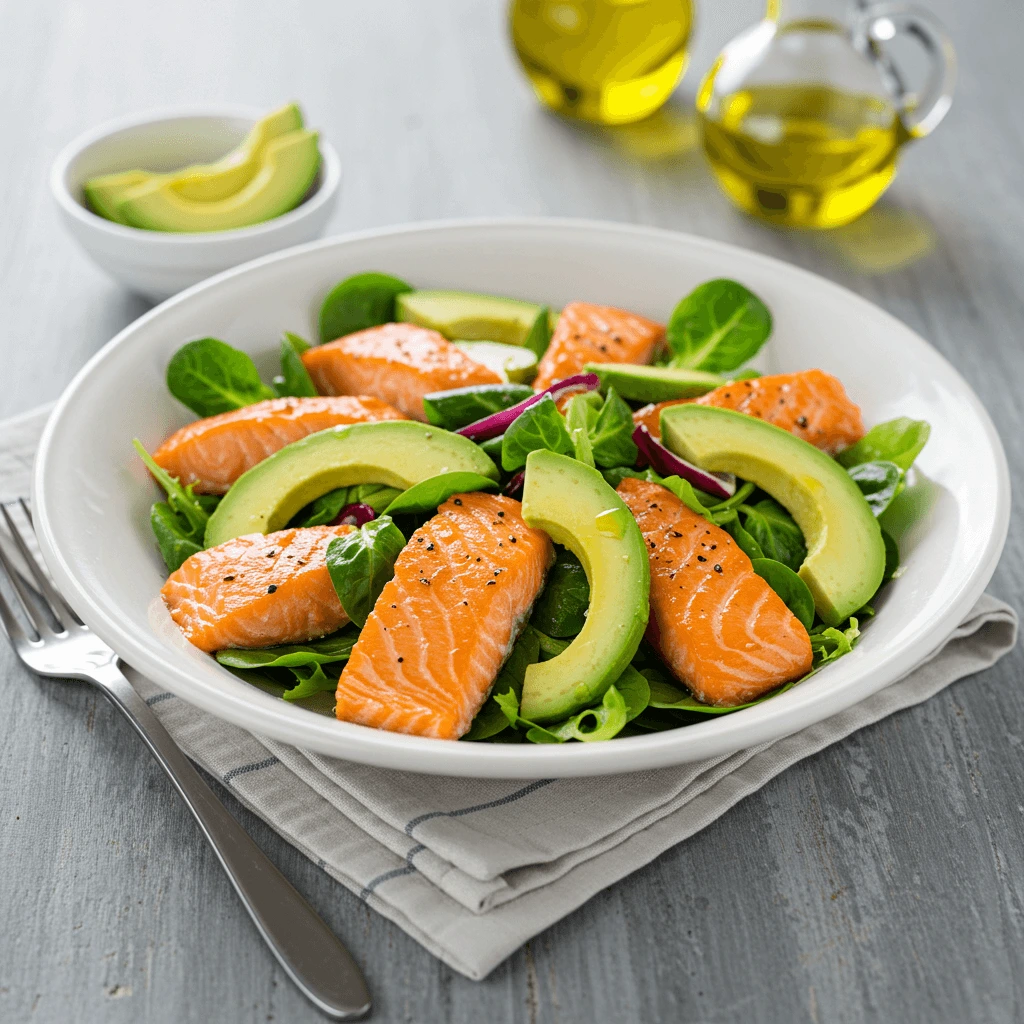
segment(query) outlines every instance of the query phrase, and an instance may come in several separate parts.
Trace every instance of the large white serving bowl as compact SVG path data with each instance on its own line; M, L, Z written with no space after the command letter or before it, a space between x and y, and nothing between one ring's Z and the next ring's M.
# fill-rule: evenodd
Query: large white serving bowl
M1009 478L1003 449L985 409L960 375L918 335L871 303L819 277L762 255L684 234L613 224L557 220L503 220L419 225L331 239L260 259L191 288L142 317L107 344L74 379L57 406L43 436L34 475L35 519L45 559L61 589L85 622L137 669L196 706L254 732L336 757L397 769L462 776L531 778L616 773L708 758L779 738L837 713L903 676L936 649L982 593L998 562L1008 526ZM345 276L369 269L392 273L420 287L470 290L524 297L559 307L573 299L616 305L664 321L681 295L711 277L734 277L762 296L772 310L776 328L760 364L769 372L821 367L840 377L870 424L902 415L929 420L933 433L919 461L922 514L899 538L906 570L890 586L854 652L788 692L754 707L681 729L603 743L544 746L453 742L405 736L340 722L289 704L238 679L184 641L156 596L166 575L149 530L149 507L157 493L129 442L138 436L150 449L192 417L166 391L163 372L173 351L187 339L211 334L251 353L268 375L273 371L279 333L286 328L313 338L319 304L332 285Z

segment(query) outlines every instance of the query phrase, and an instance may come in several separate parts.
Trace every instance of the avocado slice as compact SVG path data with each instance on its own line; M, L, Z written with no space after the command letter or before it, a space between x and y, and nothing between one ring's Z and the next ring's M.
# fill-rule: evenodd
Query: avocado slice
M584 370L598 374L602 392L613 386L618 394L627 400L650 403L700 396L726 383L728 379L717 374L688 369L630 364L588 363Z
M484 340L474 341L460 340L452 343L473 360L487 366L508 382L519 383L528 383L537 375L538 361L536 354L531 350L525 347Z
M553 540L571 550L582 564L590 587L590 603L583 629L563 652L547 662L532 665L527 669L522 696L522 717L539 722L561 719L600 699L629 664L638 647L648 621L650 577L648 556L640 529L626 505L597 471L574 459L540 449L527 456L522 512L527 525L546 531Z
M259 171L242 189L220 201L201 202L183 198L165 178L130 189L118 206L119 215L131 226L146 229L179 232L201 232L226 230L248 226L280 216L293 208L302 200L316 176L319 165L318 133L300 129L275 138L266 147Z
M732 472L760 487L787 508L802 531L809 552L798 573L811 590L818 616L829 625L838 626L871 599L881 583L885 567L885 549L878 523L856 483L839 464L811 444L774 425L732 410L688 404L666 408L661 415L662 442L673 452L707 470Z
M533 327L544 307L525 301L476 293L436 290L418 290L399 295L396 301L396 314L398 319L436 330L450 340L486 340L520 346L525 345ZM558 315L549 313L549 326L552 330Z
M283 528L300 509L334 488L364 483L377 483L404 490L431 477L452 472L469 472L497 480L497 467L474 443L465 438L433 426L411 421L391 421L333 427L310 435L285 447L250 469L236 481L208 520L204 544L210 548L242 534L267 533Z
M303 127L302 113L296 104L288 104L256 122L244 141L221 159L211 164L189 166L179 171L163 174L139 170L133 170L94 177L85 182L83 189L87 203L97 213L110 220L125 224L118 210L118 203L124 199L129 191L143 184L152 184L158 180L169 181L181 198L206 202L224 199L238 191L258 173L267 144L274 138Z

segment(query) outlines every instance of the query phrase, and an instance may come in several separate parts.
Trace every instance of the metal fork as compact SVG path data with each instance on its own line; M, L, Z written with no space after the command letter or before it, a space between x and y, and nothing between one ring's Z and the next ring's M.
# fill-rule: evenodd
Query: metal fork
M0 542L0 579L6 576L30 630L20 622L13 605L0 590L0 620L18 656L32 671L43 676L80 679L93 684L131 723L183 798L215 852L248 913L282 967L308 999L332 1018L351 1021L370 1011L370 994L360 971L348 951L221 803L119 668L117 655L85 626L59 593L34 555L5 504L0 504L0 510L12 543L25 567L21 569ZM21 498L9 507L20 507L30 528L34 530L29 505Z

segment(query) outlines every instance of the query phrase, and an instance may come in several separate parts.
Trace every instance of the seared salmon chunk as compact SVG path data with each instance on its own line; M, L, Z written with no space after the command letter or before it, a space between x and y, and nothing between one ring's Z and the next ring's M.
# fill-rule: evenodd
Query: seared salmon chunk
M301 358L319 392L334 395L359 394L372 395L393 406L409 418L426 421L422 399L428 393L472 385L502 383L499 374L471 359L438 332L407 323L390 323L348 335L304 352Z
M746 703L787 682L801 677L811 670L812 653L808 632L769 585L753 571L750 559L724 530L687 508L680 499L658 484L625 477L617 490L635 516L648 547L651 573L651 615L646 636L681 682L701 701L716 706L733 706Z
M308 435L336 425L406 419L401 413L378 399L366 397L288 397L264 401L233 411L198 420L172 434L153 454L154 461L184 485L193 485L197 493L224 494L243 473L285 446Z
M258 648L309 641L332 633L348 621L329 576L324 555L331 540L352 530L352 526L320 526L241 536L191 556L168 579L160 592L174 620L192 644L208 653L228 648Z
M562 310L547 350L541 360L533 386L538 392L558 381L581 372L587 362L648 363L664 336L664 326L643 317L617 308L573 301Z
M832 456L859 440L865 433L861 412L858 406L849 399L841 382L835 377L818 368L795 373L764 376L757 379L734 381L696 399L698 404L727 408L762 419L792 433Z
M336 709L337 718L386 730L455 740L469 730L543 586L554 553L548 535L525 525L519 501L477 492L453 496L415 533L395 563L395 576L382 590L338 682Z

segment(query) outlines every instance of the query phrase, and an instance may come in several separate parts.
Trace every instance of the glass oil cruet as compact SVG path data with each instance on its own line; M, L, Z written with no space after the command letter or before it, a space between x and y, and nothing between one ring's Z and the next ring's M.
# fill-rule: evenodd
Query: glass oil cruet
M942 27L928 12L900 4L864 5L844 0L769 0L765 19L733 39L721 52L699 88L697 106L705 154L722 190L743 210L777 224L802 228L828 228L848 223L869 209L891 182L902 145L931 133L950 107L955 77L955 55ZM885 46L901 32L922 46L928 58L928 74L920 95L910 92Z
M510 30L515 51L540 101L560 114L602 124L624 124L647 117L664 104L685 70L693 16L692 0L512 0L510 8Z

